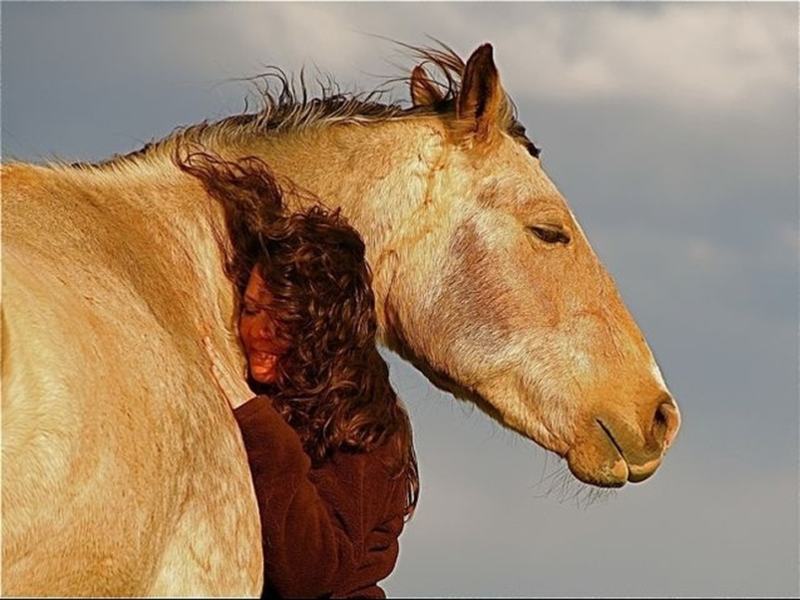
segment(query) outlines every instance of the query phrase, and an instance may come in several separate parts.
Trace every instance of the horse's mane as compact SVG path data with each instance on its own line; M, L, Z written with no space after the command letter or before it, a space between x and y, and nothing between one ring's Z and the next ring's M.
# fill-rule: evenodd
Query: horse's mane
M382 102L388 93L388 86L401 82L409 83L410 77L386 78L381 86L368 92L343 92L337 82L330 76L316 77L318 95L311 96L306 71L302 69L298 76L289 75L278 67L268 67L264 73L245 79L256 87L260 106L256 112L249 113L247 106L242 114L234 115L215 122L206 121L177 129L163 139L145 144L142 148L123 155L116 155L99 163L74 163L74 167L94 167L117 166L153 156L166 154L172 156L179 145L190 144L202 147L222 141L229 143L241 142L260 134L290 132L336 124L381 122L425 116L455 113L455 104L460 90L465 64L462 58L446 44L437 41L439 47L414 46L398 42L417 63L428 68L429 81L441 91L441 100L432 105L418 106L404 106L396 101ZM535 149L516 117L516 108L510 97L506 97L506 109L501 118L504 129L522 144Z

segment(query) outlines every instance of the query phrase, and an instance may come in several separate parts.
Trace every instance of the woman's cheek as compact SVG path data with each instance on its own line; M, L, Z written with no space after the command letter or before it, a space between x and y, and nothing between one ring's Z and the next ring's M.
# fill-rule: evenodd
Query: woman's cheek
M246 347L248 346L248 343L251 339L252 324L250 319L245 316L241 316L239 323L239 330L240 336Z

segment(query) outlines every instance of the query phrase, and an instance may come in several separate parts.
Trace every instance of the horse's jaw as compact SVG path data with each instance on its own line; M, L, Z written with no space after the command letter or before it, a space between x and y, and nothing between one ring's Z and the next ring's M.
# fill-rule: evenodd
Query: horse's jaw
M524 383L514 368L491 380L468 384L459 381L441 368L434 365L421 353L415 350L388 301L383 311L386 318L381 327L381 342L417 369L436 387L460 400L472 403L499 425L516 433L564 459L572 475L582 483L601 488L619 488L630 482L637 483L650 477L660 465L669 445L658 447L641 443L631 428L601 407L578 415L573 411L556 411L553 407L580 406L581 402L572 402L566 397L553 398L553 394ZM673 427L668 436L672 439L677 432L679 417L671 419L672 415L665 415L665 423L671 420ZM668 408L672 403L664 402Z

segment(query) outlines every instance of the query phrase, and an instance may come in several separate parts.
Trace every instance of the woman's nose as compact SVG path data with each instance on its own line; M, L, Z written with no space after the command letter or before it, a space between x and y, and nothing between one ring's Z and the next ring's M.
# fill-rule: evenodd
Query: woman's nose
M271 339L274 335L273 326L270 320L264 315L258 317L255 328L255 333L259 339Z
M266 337L267 329L267 325L263 317L259 317L254 324L253 331L257 338L262 338Z

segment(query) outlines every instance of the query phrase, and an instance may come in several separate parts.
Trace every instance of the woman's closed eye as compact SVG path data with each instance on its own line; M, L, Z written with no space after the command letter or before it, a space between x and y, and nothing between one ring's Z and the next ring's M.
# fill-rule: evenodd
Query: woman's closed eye
M257 315L263 311L267 310L265 306L244 302L242 309L242 313L250 316Z

